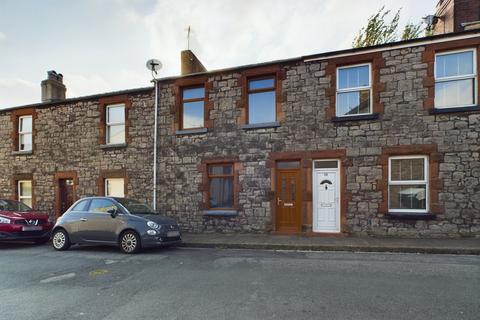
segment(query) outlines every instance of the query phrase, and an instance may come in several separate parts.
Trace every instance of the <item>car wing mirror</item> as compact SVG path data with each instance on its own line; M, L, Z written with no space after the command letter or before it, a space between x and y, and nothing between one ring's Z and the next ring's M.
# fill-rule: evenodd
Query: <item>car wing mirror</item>
M117 209L113 208L108 210L107 209L107 213L109 213L112 218L115 218L118 214L118 213Z

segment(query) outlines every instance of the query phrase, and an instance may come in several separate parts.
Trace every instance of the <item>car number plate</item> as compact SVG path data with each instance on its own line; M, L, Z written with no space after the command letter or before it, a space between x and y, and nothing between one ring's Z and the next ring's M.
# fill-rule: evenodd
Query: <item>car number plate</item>
M24 226L23 228L22 226L22 231L35 231L42 230L42 227L40 226Z
M178 231L168 231L167 233L167 237L176 237L180 236L180 232Z

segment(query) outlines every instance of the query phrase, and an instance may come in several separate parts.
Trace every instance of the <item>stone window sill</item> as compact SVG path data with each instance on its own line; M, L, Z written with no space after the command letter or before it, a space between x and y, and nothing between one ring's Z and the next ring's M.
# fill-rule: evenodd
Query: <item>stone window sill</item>
M331 121L336 123L341 122L357 121L366 120L375 120L379 119L379 113L374 113L365 115L350 116L346 116L336 117L338 116L332 117Z
M127 146L126 142L121 144L110 144L100 145L100 148L103 149L113 149L126 148Z
M12 154L15 155L31 155L33 154L33 150L29 150L27 151L13 151Z
M251 124L245 124L241 126L242 129L247 130L261 129L268 128L273 128L280 127L280 123L276 121L274 122L263 123Z
M431 220L436 219L436 215L431 213L421 213L395 212L389 212L385 215L388 219L403 220Z
M227 217L231 217L239 215L237 210L203 210L202 212L203 216L210 216Z
M177 135L182 135L199 134L203 134L208 132L208 129L206 128L200 128L198 129L190 129L178 130L174 133Z
M480 106L471 106L469 107L460 107L446 108L438 109L440 108L435 109L435 108L429 110L429 114L432 115L450 113L464 112L473 111L480 111Z

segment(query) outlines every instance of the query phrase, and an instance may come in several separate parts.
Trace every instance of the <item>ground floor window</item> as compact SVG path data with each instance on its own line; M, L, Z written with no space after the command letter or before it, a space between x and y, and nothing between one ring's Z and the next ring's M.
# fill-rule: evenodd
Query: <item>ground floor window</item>
M124 189L124 179L122 178L106 178L105 181L105 196L118 197L123 197L125 196Z
M32 207L32 181L30 180L19 180L17 183L18 200L26 205L30 207Z
M216 164L208 166L209 192L209 207L214 209L225 208L231 209L234 205L234 179L233 164Z
M429 188L428 181L428 156L397 156L389 158L389 178L388 182L389 186L388 192L389 196L389 211L394 212L414 212L423 213L427 212Z

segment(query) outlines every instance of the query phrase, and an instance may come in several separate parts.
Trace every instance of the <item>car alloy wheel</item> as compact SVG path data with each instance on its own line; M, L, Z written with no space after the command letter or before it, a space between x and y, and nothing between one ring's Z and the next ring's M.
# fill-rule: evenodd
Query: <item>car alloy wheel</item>
M67 233L63 230L56 230L52 238L52 242L53 246L56 250L65 250L69 248L70 244L69 239Z
M120 245L121 250L125 253L134 253L138 251L140 247L140 240L138 236L135 232L129 231L128 231L123 234L121 238Z

